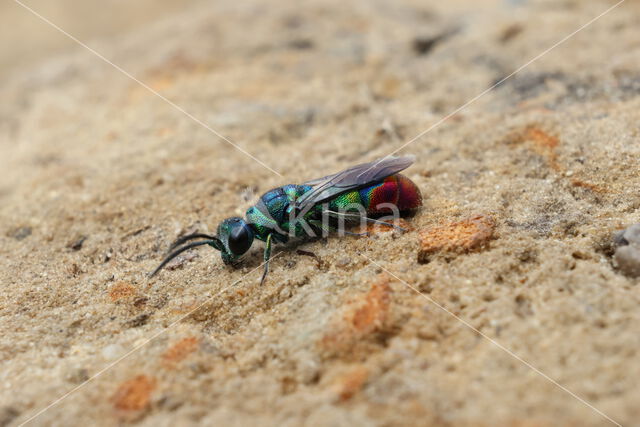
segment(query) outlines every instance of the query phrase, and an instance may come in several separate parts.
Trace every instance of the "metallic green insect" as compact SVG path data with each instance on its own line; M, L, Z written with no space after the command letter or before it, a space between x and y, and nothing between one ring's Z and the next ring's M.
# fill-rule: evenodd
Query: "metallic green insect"
M216 236L200 233L191 234L179 238L170 248L170 253L151 274L152 277L181 252L200 246L208 245L219 251L225 264L235 264L239 257L248 252L255 238L265 242L264 257L264 270L261 283L265 280L269 267L272 243L287 243L290 237L312 237L320 234L325 235L336 230L335 220L360 220L395 227L391 224L370 217L392 212L398 212L416 209L422 205L422 197L419 189L411 180L398 173L413 164L413 156L389 157L352 167L341 172L298 185L290 184L270 190L263 194L257 204L246 210L246 219L234 217L223 220L218 227ZM202 239L195 242L186 243L196 239Z

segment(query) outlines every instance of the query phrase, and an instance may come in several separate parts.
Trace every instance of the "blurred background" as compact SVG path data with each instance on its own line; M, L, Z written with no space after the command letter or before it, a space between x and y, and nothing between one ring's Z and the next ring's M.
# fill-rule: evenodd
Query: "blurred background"
M186 7L199 3L198 0L189 1L179 0L138 0L134 1L116 0L99 1L93 0L84 1L68 0L53 1L41 0L25 0L23 3L82 41L88 42L96 38L113 36L142 29L155 21L170 18L172 14L178 13ZM26 66L37 64L39 60L73 48L79 48L77 44L27 11L12 0L0 3L0 78L7 77L13 70Z

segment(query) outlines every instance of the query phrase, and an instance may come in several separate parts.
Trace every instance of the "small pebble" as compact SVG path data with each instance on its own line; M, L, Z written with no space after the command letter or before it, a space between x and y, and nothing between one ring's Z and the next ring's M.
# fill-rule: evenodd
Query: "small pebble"
M20 412L16 408L9 406L4 407L0 408L0 426L3 426L11 424L13 420L19 416Z
M83 244L87 238L86 236L82 236L72 241L67 244L67 248L72 249L70 250L76 251L80 250L82 248Z
M288 287L286 287L282 289L280 293L280 298L283 299L287 299L291 297L292 296L292 292L290 288Z
M29 227L19 227L14 229L8 233L8 236L12 237L17 240L22 240L32 234L32 229Z
M124 350L120 345L116 344L110 344L112 345L108 345L102 349L102 355L105 359L112 360L116 359L124 354Z
M150 315L145 313L138 316L130 320L126 323L127 326L133 328L142 326L146 324L150 317Z
M414 38L412 42L412 49L416 55L425 55L429 53L435 46L447 37L448 33L443 33L432 36L423 36Z
M635 224L616 234L614 238L614 242L616 247L614 255L614 259L619 270L624 274L632 278L640 277L640 224Z
M349 265L351 262L351 258L347 257L341 257L336 261L336 265L343 267Z
M84 382L88 380L89 379L89 375L87 369L81 368L77 368L79 369L74 369L71 371L67 373L66 379L70 382L75 384L79 384ZM103 351L104 353L104 348Z

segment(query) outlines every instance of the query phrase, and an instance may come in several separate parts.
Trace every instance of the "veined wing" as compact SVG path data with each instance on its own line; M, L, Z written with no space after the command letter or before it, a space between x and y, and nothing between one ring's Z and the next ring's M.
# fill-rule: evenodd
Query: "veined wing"
M296 209L305 213L313 206L317 204L322 203L343 193L365 187L373 183L384 180L387 177L396 174L410 166L415 160L414 156L405 156L401 157L389 157L358 165L332 175L306 182L305 185L311 185L313 189L302 195L296 202Z

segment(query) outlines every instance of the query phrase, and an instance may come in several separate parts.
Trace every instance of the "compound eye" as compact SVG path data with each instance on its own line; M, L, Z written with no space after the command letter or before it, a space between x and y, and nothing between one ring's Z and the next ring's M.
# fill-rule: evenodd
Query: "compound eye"
M252 235L245 225L239 225L234 227L229 235L228 240L228 245L231 252L235 255L241 255L245 253L251 246L252 242Z

